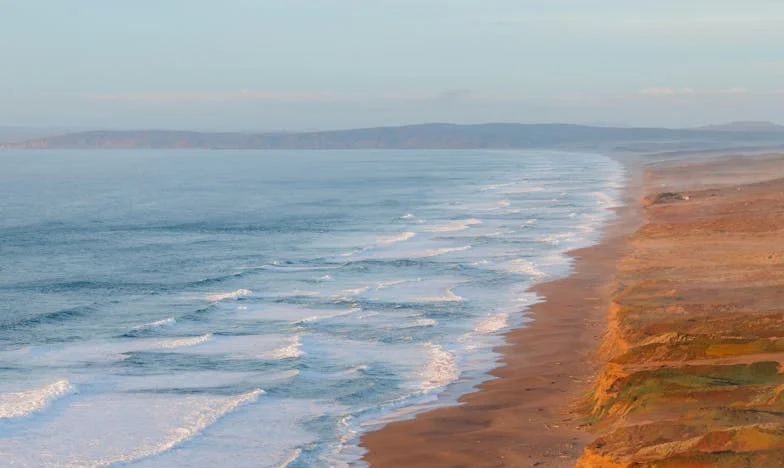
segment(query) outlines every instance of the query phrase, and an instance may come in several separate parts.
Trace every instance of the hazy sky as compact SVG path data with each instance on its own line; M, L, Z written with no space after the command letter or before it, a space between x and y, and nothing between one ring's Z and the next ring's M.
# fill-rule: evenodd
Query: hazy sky
M490 121L547 122L685 126L734 120L772 120L784 123L784 0L123 0L0 0L0 125L123 128L237 129L241 130L318 129L441 121L464 123Z

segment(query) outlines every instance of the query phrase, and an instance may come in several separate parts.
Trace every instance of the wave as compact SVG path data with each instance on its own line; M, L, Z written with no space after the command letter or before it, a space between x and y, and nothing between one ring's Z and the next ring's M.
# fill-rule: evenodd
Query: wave
M407 283L413 281L411 280L392 280L388 281L381 281L376 283L375 286L376 289L383 289L398 285ZM414 281L418 281L420 280L416 280Z
M90 306L76 307L54 311L23 319L13 322L0 324L0 328L18 328L33 327L42 324L57 323L71 319L85 316L93 312L97 311L97 308Z
M161 454L174 448L200 434L204 430L241 406L258 401L259 397L266 392L258 388L248 392L231 398L208 410L202 411L187 419L189 423L170 431L172 437L153 446L139 449L128 454L119 456L113 459L103 459L96 466L107 466L138 461Z
M405 232L400 234L388 237L384 237L377 239L377 244L382 245L390 245L408 240L416 236L416 232Z
M136 326L131 329L131 331L142 331L154 329L171 326L177 323L174 317L164 319Z
M217 302L229 299L237 300L241 297L245 297L251 294L251 291L243 288L244 289L239 289L226 293L215 293L206 295L206 299L211 302Z
M422 318L409 323L403 326L403 328L409 328L430 327L435 326L438 322L434 319Z
M456 294L450 289L446 289L442 295L437 296L433 296L418 298L416 302L428 303L439 302L463 302L464 298Z
M415 218L415 215L411 214L412 213L408 213L403 215L398 219L411 219Z
M535 193L545 191L545 187L539 186L535 186L531 187L520 187L516 188L508 189L502 193L510 195L518 194Z
M362 365L357 365L339 373L341 375L354 375L363 373L368 369L368 365L364 364L360 364Z
M289 340L288 344L269 353L269 358L277 360L292 359L302 356L305 353L300 349L301 345L300 336L295 336Z
M171 339L173 340L160 341L157 346L158 348L163 349L175 349L179 348L195 346L204 343L212 338L212 333L207 333L201 336Z
M301 448L297 448L286 458L285 458L283 462L278 465L278 468L287 468L293 463L300 457L302 453L302 449Z
M492 334L504 329L508 325L508 321L510 317L510 313L501 313L488 317L479 324L474 330L476 332L482 334Z
M473 218L469 218L471 219L456 220L448 222L444 224L429 227L424 230L430 232L452 232L464 230L469 228L474 225L482 224L481 220Z
M329 270L338 268L337 266L323 265L301 265L276 262L271 263L255 267L248 267L254 269L259 269L278 272L293 272L310 271Z
M315 315L303 318L296 321L295 323L304 323L311 322L343 316L352 314L361 311L362 308L356 307L351 309L339 310L321 315Z
M466 211L483 212L490 212L500 210L498 209L509 207L512 203L508 200L505 199L495 203L484 203L464 204L460 204L453 207L462 210Z
M459 378L459 373L453 353L444 350L438 345L434 343L427 343L426 346L428 350L428 361L424 369L418 374L422 379L418 385L421 390L427 392L439 389L455 381Z
M516 259L499 265L503 270L510 273L522 275L531 276L538 278L549 276L541 270L532 262L525 259Z
M601 192L593 192L592 194L596 199L597 204L604 207L611 207L617 204L616 200L611 196L605 193Z
M30 415L43 409L53 401L59 398L76 392L75 387L67 380L63 379L46 386L36 389L21 392L0 394L0 420L24 417Z
M432 257L446 254L450 253L463 251L467 250L471 248L471 246L463 246L459 247L454 247L433 249L422 251L410 256L410 258L421 258Z
M290 291L274 292L263 293L258 296L265 298L277 299L286 298L311 297L316 297L322 294L318 291L304 290L294 290Z
M558 233L550 235L537 237L537 240L541 242L545 242L553 244L560 244L561 242L570 241L574 239L576 235L575 233L570 233Z
M348 300L355 296L356 296L368 291L371 288L368 286L362 286L364 287L352 288L341 291L334 296L338 299Z

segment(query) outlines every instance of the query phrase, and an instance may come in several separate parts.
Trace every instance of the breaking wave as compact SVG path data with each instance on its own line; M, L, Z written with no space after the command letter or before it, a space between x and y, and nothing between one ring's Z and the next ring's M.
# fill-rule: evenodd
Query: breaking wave
M211 302L217 302L225 300L235 300L242 297L245 297L251 294L251 291L243 288L244 289L239 289L226 293L215 293L206 295L206 299Z
M39 388L21 392L9 393L4 393L0 394L0 420L24 417L39 411L43 409L53 401L59 398L77 392L68 380L63 379L46 386Z
M425 228L425 231L432 232L452 232L464 230L469 228L474 225L482 224L481 220L473 218L469 219L451 221L446 223Z

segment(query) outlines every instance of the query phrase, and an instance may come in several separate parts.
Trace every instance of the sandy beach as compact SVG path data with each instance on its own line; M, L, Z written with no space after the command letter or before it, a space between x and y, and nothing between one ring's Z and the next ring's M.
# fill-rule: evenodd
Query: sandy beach
M460 405L438 409L420 414L414 419L390 424L363 437L363 445L369 450L365 458L374 467L409 467L572 466L593 436L580 428L582 418L575 406L589 390L600 361L592 357L605 326L606 312L612 291L610 287L616 264L625 249L625 239L640 223L641 170L638 161L624 158L629 178L623 196L624 206L617 209L618 217L607 226L598 245L570 252L575 259L574 271L570 277L536 285L532 290L547 300L530 308L530 315L535 320L526 326L506 333L507 344L497 350L502 356L498 368L490 373L496 378L479 385L479 391L460 397Z
M781 305L784 300L784 255L780 251L784 196L784 156L732 157L685 155L662 162L626 161L629 178L618 219L608 225L600 244L570 253L577 259L571 277L541 284L533 290L547 300L531 308L532 324L506 334L507 344L498 349L502 357L492 379L459 400L461 405L429 411L407 421L393 423L362 438L370 466L455 467L544 466L625 467L640 463L656 466L779 466L784 440L780 419L784 381L778 371L784 353Z

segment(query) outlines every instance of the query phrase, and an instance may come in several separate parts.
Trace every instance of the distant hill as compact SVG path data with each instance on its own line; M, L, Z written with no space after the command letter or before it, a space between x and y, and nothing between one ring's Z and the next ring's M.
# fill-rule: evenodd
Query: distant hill
M31 139L45 137L54 134L63 132L66 130L49 128L6 126L0 126L0 143L22 142Z
M157 130L127 131L92 131L37 138L18 143L0 145L0 148L82 149L164 149L187 148L218 149L446 149L479 148L497 149L512 148L595 148L615 145L621 147L627 144L674 142L680 145L727 142L742 143L768 141L784 143L784 133L735 131L731 132L708 129L680 129L599 127L565 124L525 124L503 123L464 125L435 123L397 127L385 127L334 131L291 133L215 133Z
M784 126L765 121L739 121L725 124L713 125L698 128L697 130L710 131L753 133L784 133Z

